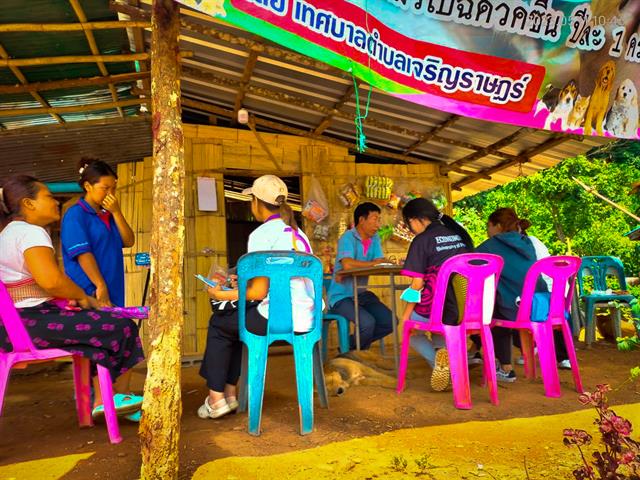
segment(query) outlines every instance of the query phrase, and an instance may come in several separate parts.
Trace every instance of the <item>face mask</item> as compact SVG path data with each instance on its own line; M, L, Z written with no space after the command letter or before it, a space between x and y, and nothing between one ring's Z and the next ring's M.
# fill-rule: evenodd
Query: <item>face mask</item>
M411 289L413 288L406 288L402 293L400 298L406 302L409 303L419 303L421 299L421 295L420 294L421 290Z

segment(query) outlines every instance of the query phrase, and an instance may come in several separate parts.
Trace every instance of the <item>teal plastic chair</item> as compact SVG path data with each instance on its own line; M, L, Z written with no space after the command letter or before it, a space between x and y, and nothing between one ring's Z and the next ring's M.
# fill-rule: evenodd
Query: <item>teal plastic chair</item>
M623 264L619 258L608 256L587 256L582 258L580 269L578 275L578 281L580 297L585 303L585 340L588 346L595 341L595 333L596 323L594 317L597 304L606 303L613 301L628 303L635 298L631 295L606 294L607 287L607 276L612 275L617 278L619 289L626 291L627 287ZM620 310L618 309L614 325L614 328L616 337L621 336L620 314ZM585 284L585 277L593 276L593 289L589 292L586 291Z
M239 398L240 402L240 412L246 410L248 402L249 422L248 433L258 436L260 431L268 348L274 341L285 341L293 346L300 419L300 429L302 436L313 431L313 384L315 380L321 406L328 409L328 399L324 377L320 344L322 325L322 265L320 259L311 254L288 251L269 251L267 252L253 252L242 256L238 261L237 268L239 295L239 336L244 345L241 385ZM249 280L257 277L267 277L269 281L269 310L266 336L253 334L246 329L246 290ZM293 328L290 283L292 278L309 278L313 285L314 296L317 300L314 307L314 320L312 328L308 333L295 334Z
M328 335L330 323L335 320L337 326L340 354L349 352L349 324L347 319L340 315L333 313L332 314L329 308L323 315L322 340L322 352L323 360L326 361L328 353ZM323 276L323 282L324 290L328 292L331 282L331 276Z

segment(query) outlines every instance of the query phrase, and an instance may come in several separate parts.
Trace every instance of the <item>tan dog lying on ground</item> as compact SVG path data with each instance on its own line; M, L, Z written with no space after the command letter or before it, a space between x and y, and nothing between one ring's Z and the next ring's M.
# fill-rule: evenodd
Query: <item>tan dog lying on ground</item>
M378 357L373 356L367 352L351 352L345 356L340 357L330 360L325 366L325 381L329 395L334 396L342 396L351 385L361 385L380 386L386 388L395 389L397 382L393 370L393 366L390 370L384 369L385 360Z
M598 75L595 81L595 85L586 114L584 129L584 135L592 135L592 128L595 127L597 134L602 136L603 132L603 121L608 109L610 98L610 94L613 88L613 84L616 73L616 67L614 61L608 60L599 70Z

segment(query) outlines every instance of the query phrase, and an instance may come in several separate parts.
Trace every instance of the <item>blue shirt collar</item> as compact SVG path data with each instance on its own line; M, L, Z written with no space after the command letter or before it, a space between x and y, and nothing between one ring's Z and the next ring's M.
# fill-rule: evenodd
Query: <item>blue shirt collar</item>
M95 209L90 205L88 203L84 198L80 198L78 202L81 206L83 211L90 214L97 215L97 213Z

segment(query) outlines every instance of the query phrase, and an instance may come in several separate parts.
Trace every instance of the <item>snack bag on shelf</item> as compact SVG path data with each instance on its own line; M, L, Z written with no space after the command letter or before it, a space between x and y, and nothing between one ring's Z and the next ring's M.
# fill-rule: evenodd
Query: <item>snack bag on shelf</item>
M348 183L340 187L338 195L341 202L345 207L350 207L357 203L360 195L356 186L352 183Z
M391 209L393 210L397 210L401 201L401 198L395 194L391 194L386 206Z
M316 240L321 241L325 241L328 239L329 233L329 226L327 225L317 225L314 227L313 234L313 238Z
M406 193L401 196L401 201L399 207L401 208L405 205L410 201L416 198L419 198L423 196L418 192L412 191Z
M388 200L391 195L393 187L393 181L391 178L379 176L367 176L365 183L365 190L367 198L373 199Z
M409 229L403 221L401 221L393 227L392 239L405 242L411 242L415 236Z
M302 214L304 217L309 219L317 223L319 223L327 217L328 211L318 202L314 200L308 200L305 205Z

